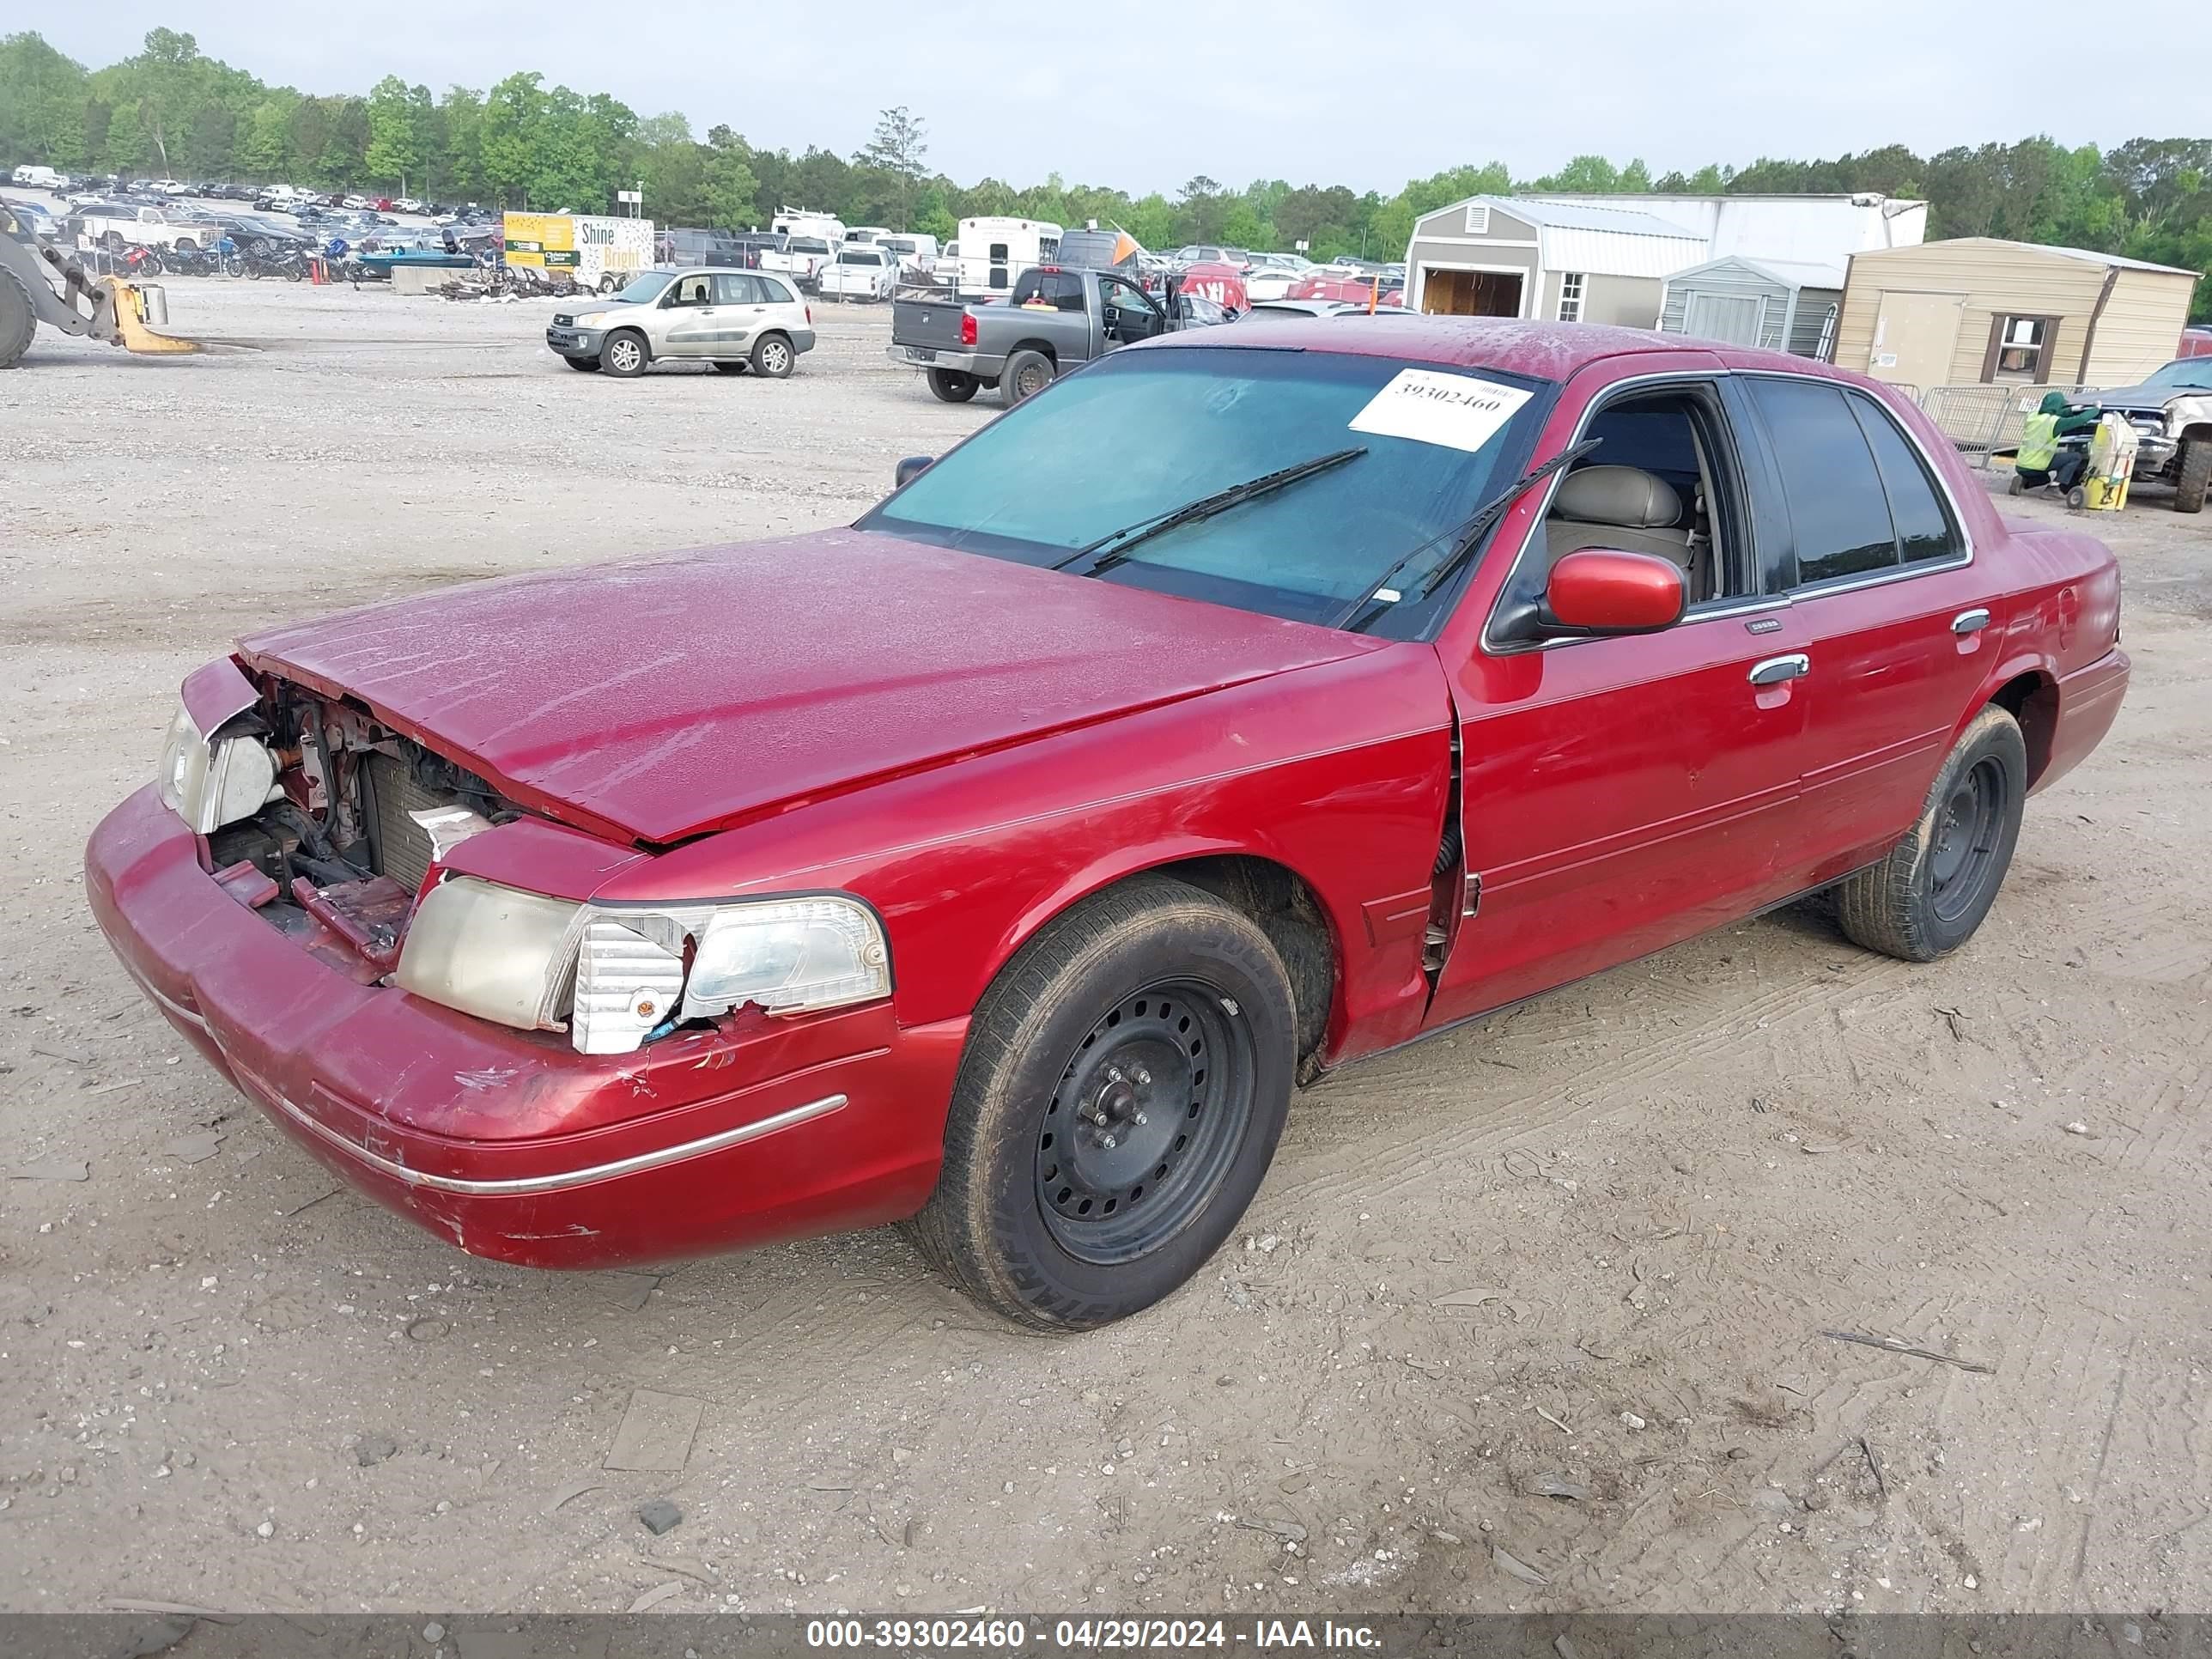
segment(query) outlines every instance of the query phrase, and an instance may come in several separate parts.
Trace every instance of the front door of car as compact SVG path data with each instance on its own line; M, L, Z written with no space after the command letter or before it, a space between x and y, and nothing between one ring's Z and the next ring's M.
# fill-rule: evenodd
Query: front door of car
M1102 332L1108 349L1150 338L1167 331L1168 324L1164 314L1140 288L1120 277L1103 275L1098 278L1102 314Z
M714 275L702 272L685 272L676 278L659 306L662 313L661 338L654 342L657 355L673 357L696 357L711 354L711 336L718 325Z
M1960 518L1924 453L1873 396L1814 377L1745 375L1739 383L1764 434L1772 461L1759 476L1771 481L1792 535L1791 612L1804 633L1808 716L1800 835L1791 842L1798 887L1825 882L1884 854L1920 813L1928 786L1990 672L1990 658L2008 619L1986 574L1972 567Z
M1462 745L1462 833L1468 892L1430 1009L1429 1024L1449 1024L1670 945L1779 897L1779 848L1794 820L1806 710L1800 678L1803 647L1787 605L1774 592L1728 405L1716 377L1641 378L1585 398L1582 435L1601 439L1587 478L1561 477L1503 580L1470 587L1489 618L1474 648L1447 656ZM1583 545L1667 556L1687 572L1689 609L1672 628L1637 636L1544 639L1534 618L1551 562ZM1572 419L1571 382L1561 414Z

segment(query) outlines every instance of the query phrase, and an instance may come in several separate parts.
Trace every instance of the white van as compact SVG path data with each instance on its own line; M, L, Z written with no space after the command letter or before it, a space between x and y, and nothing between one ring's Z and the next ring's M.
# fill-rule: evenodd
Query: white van
M845 240L846 227L842 222L831 215L805 210L785 207L779 210L772 222L771 230L793 237L817 238L835 247Z
M919 233L886 232L875 237L874 245L896 258L902 281L932 281L940 254L935 236Z
M1022 270L1049 260L1057 250L1063 227L1053 223L1000 216L965 219L959 222L956 246L959 251L955 283L957 297L987 300L1007 295Z
M12 178L14 185L52 191L59 189L63 182L63 175L52 167L33 164L24 164L15 168Z

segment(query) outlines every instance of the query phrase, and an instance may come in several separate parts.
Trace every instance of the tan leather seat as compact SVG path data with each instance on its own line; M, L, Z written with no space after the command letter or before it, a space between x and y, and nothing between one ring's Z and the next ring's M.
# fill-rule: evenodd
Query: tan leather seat
M1546 528L1550 561L1554 563L1568 552L1595 547L1654 555L1674 563L1693 584L1698 573L1698 544L1690 529L1680 526L1683 506L1676 490L1659 477L1635 467L1600 464L1574 471L1564 480L1547 516Z

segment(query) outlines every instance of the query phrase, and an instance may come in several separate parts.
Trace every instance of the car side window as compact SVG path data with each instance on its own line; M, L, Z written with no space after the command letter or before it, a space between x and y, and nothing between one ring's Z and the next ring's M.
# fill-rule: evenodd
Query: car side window
M1926 463L1887 411L1863 394L1850 392L1845 397L1869 444L1886 489L1902 561L1906 565L1952 559L1964 552L1963 537L1929 473Z
M717 303L729 305L763 303L764 300L759 280L747 274L737 273L718 273L714 280Z
M761 291L762 303L787 305L796 303L788 288L775 278L762 276L752 279Z
M682 276L672 288L667 304L672 307L702 307L712 304L712 279L705 275Z
M1898 538L1869 443L1839 387L1808 380L1777 377L1754 379L1747 389L1764 420L1785 497L1794 538L1799 586L1881 573L1899 564Z

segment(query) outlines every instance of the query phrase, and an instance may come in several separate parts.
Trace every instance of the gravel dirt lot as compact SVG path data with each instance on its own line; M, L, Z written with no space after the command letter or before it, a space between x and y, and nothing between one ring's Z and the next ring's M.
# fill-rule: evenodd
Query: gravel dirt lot
M1098 1334L1044 1341L992 1328L886 1231L647 1273L547 1276L470 1260L334 1183L185 1049L112 961L83 907L79 853L99 814L149 775L181 675L261 624L482 575L846 521L884 492L898 455L939 450L996 409L944 407L884 358L885 318L817 307L823 343L788 383L665 370L629 385L567 372L541 345L547 303L470 307L341 289L173 281L173 327L255 349L166 363L52 337L0 383L0 1608L96 1609L115 1597L275 1610L619 1610L665 1587L666 1611L811 1609L2042 1610L2212 1607L2212 1212L2207 1212L2212 903L2195 874L2212 852L2212 525L2147 496L2109 527L2127 569L2136 684L2114 735L2076 775L2032 803L2012 876L1986 927L1955 958L1920 969L1860 952L1803 907L1741 926L1331 1079L1303 1097L1244 1238L1161 1309ZM604 1467L639 1394L676 1396L676 1469ZM1833 1330L1898 1337L1933 1358L1835 1340ZM684 1518L656 1537L635 1512L665 1497Z

